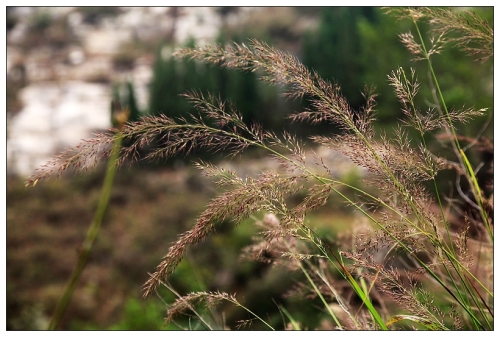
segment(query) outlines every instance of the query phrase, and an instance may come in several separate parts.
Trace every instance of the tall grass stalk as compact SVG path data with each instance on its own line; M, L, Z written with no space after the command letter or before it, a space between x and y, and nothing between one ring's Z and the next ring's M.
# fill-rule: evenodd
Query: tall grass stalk
M420 43L422 47L423 56L427 62L440 100L441 106L444 111L450 127L446 128L452 132L454 143L454 149L459 151L458 159L462 161L462 166L466 168L467 175L466 176L479 206L482 218L488 232L491 242L493 242L493 234L485 208L481 190L480 189L474 171L471 167L470 163L468 159L460 145L447 105L442 92L431 60L431 56L427 50L425 41L423 39L416 19L413 15L412 19L419 37Z
M110 156L108 160L108 164L98 204L94 217L89 227L85 238L82 244L77 263L72 273L64 290L63 294L56 307L52 318L48 326L48 330L56 330L70 302L79 280L88 260L93 246L98 236L102 222L108 206L113 184L115 174L117 169L116 162L118 159L122 142L122 136L118 133L115 138Z
M429 53L421 33L419 27L416 17L412 16L413 22L419 38L423 57L427 62L432 78L440 100L440 105L444 111L449 125L447 129L451 131L454 140L453 145L455 152L459 152L458 158L461 162L462 167L466 167L466 177L479 207L482 219L492 244L494 240L490 222L485 209L481 190L477 181L476 175L467 157L460 144L444 97L435 72L431 58L431 54ZM479 308L480 306L478 302L480 300L493 317L491 310L486 304L484 300L478 292L472 292L471 287L476 289L468 277L464 278L460 277L460 281L472 300L474 301L474 305ZM455 262L456 258L455 252L452 247L450 253L453 257L450 261L458 275L461 276L462 270L461 266L457 266ZM435 179L433 179L436 190L436 195L439 202L442 214L445 214L441 203ZM486 316L484 310L479 311L490 329L492 329L490 321ZM454 284L459 295L461 295L460 289ZM462 297L462 301L468 301L467 297ZM448 227L446 226L448 237L450 237ZM482 327L478 320L474 319L474 322L479 324ZM425 140L422 141L425 147ZM469 308L471 308L469 303Z

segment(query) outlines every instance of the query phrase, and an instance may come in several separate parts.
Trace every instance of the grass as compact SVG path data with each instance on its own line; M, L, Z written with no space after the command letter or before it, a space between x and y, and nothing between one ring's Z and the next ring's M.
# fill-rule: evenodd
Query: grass
M121 161L138 160L139 149L154 142L161 144L145 157L150 160L167 158L201 148L218 152L224 150L235 156L250 148L260 148L281 164L279 170L263 172L255 177L240 177L235 172L201 161L196 164L203 174L214 179L222 191L197 218L193 227L182 234L170 248L144 286L144 296L153 295L166 287L178 297L168 308L167 321L173 321L179 315L191 312L199 323L195 328L224 329L227 321L213 309L221 302L229 302L247 313L236 327L267 329L304 327L308 322L298 321L289 309L280 309L283 319L282 325L255 311L235 295L220 291L202 291L181 295L168 283L190 249L204 242L224 223L238 225L251 218L259 230L250 246L242 250L242 256L285 269L298 285L289 292L311 297L335 329L381 330L398 329L455 330L493 330L492 254L487 257L493 246L493 194L486 193L488 186L480 186L476 174L482 167L472 167L457 130L457 125L486 114L486 108L465 108L455 111L448 107L433 67L433 60L447 45L452 43L483 60L491 56L493 32L487 23L471 13L428 8L389 9L399 17L413 21L416 37L411 33L400 34L400 38L416 60L427 63L433 96L426 107L418 106L415 99L422 84L414 70L398 68L387 76L401 105L401 125L390 139L374 128L376 93L368 87L365 92L366 105L359 111L354 111L343 96L339 86L324 80L317 74L303 66L296 57L255 40L242 44L180 49L176 56L258 73L263 81L284 87L284 95L293 98L304 98L309 102L310 110L291 114L291 120L302 123L331 123L343 130L340 134L310 136L313 142L340 152L368 173L361 184L352 185L336 178L321 157L315 156L311 166L301 141L285 131L281 136L264 130L257 124L246 125L235 106L214 96L193 91L184 95L200 113L176 119L167 116L149 117L126 125L119 136L112 132L100 135L62 154L29 180L28 185L71 168L80 170L96 163L100 157L109 155L109 145L120 138L132 144L121 152ZM324 236L308 216L328 205L329 200L343 203L371 224L354 234L350 244ZM466 182L468 197L457 187L461 200L443 195L436 179L438 172L450 168ZM443 158L431 152L427 142L440 129L447 135L455 158ZM421 35L422 20L434 25L436 36L429 42ZM448 217L452 209L461 220L458 228L452 227ZM416 147L412 146L406 128L412 128L418 136Z
M121 145L121 138L118 138L113 145L113 149L109 161L97 209L93 219L90 225L80 250L78 261L69 279L62 296L58 303L48 328L50 330L56 330L70 302L76 287L89 258L91 251L98 236L103 218L109 203L114 178L116 171L115 161L117 160Z

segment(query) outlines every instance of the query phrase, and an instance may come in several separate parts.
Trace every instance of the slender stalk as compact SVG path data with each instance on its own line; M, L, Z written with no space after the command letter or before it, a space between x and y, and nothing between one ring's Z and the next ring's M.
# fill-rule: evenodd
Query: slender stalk
M494 238L490 223L484 207L484 202L482 197L482 193L477 182L475 174L465 153L461 147L454 127L443 95L431 61L430 55L427 50L416 19L413 16L413 22L418 34L424 57L427 61L430 73L442 107L448 120L448 132L451 132L454 140L452 143L454 150L461 164L461 166L465 168L467 180L470 186L478 205L483 222L487 230L492 243ZM448 258L455 269L465 290L479 309L479 304L477 298L475 297L466 281L475 289L469 278L464 279L460 272L468 269L455 266L456 256L454 250L450 253L446 253ZM463 297L461 292L453 280L453 277L451 279L457 290L458 295L462 298L464 305L469 302L468 297ZM485 317L485 313L480 309L481 314L491 330L490 321ZM473 322L477 326L478 322L475 318ZM486 309L491 312L490 308L486 305ZM482 302L485 304L484 299ZM469 309L471 309L469 304Z
M330 262L337 268L344 278L350 285L362 301L369 311L375 321L380 327L383 330L388 330L388 328L371 302L369 297L358 284L357 282L345 266L342 260L335 254L330 246L316 233L312 229L305 225L302 225L302 230L311 240ZM336 262L335 262L330 258L330 254L334 258ZM335 192L340 193L336 189ZM325 248L325 246L328 250L328 253Z
M285 314L290 321L295 331L300 331L300 327L297 322L286 309L286 308L281 305L279 305L279 309Z
M107 169L100 197L96 212L88 230L82 246L77 263L70 277L63 294L57 305L47 330L56 330L68 306L78 282L87 262L92 248L98 236L101 224L107 208L109 201L115 174L117 169L116 162L118 158L121 146L122 140L121 134L119 132L115 137L111 154L108 162Z
M334 320L340 330L344 330L341 324L336 316L328 304L318 288L312 279L307 271L303 266L301 262L297 260L297 262L299 265L303 273L306 277L316 293L321 300L329 314Z
M467 157L461 148L454 128L452 122L446 103L438 82L429 54L426 49L424 41L415 18L412 18L417 31L424 54L425 59L426 59L435 85L443 108L448 119L450 129L454 139L454 148L458 158L461 162L462 166L466 168L467 175L466 176L472 191L478 203L480 210L481 216L492 242L494 238L490 223L484 207L484 203L480 189L478 185L476 177Z
M240 307L252 315L263 323L270 329L273 331L275 331L275 330L270 324L265 321L259 316L246 307L240 303L231 299L232 298L224 298L228 301L234 304L235 305Z
M299 259L295 258L296 264L297 262L301 270L306 277L309 282L318 296L320 298L326 309L335 322L339 328L340 330L344 330L341 324L336 316L326 301L326 300L312 279L307 271L302 264L302 263ZM293 254L293 250L285 241L285 245L286 245L288 250Z
M197 312L195 308L187 301L185 302L187 306L197 317L208 329L212 331L215 330L203 317L202 315ZM162 281L160 281L163 286L164 286L174 294L178 299L182 299L182 296L168 283L166 283Z
M444 213L444 209L441 200L436 180L436 173L433 169L432 179L435 193L440 210L444 228L447 234L449 245L443 240L436 240L438 243L438 247L441 243L443 248L445 247L450 250L454 258L457 258L448 224ZM450 270L444 261L444 258L441 250L438 250L438 255L444 269L458 294L464 303L469 303L468 299L462 295L462 292L454 279ZM425 149L428 150L423 128L419 118L415 118L417 122L417 126L416 128L419 132L422 144ZM409 95L409 103L415 115L417 115L417 110L413 97ZM408 92L411 92L408 82L405 71L401 71L404 78L404 84ZM459 269L456 264L450 261L458 276L463 281ZM437 228L433 226L436 236L438 235ZM462 284L467 288L462 281Z
M347 313L349 317L359 330L361 330L362 329L355 317L348 311L343 299L341 298L337 292L328 281L325 276L323 271L321 272L308 261L306 259L306 262L309 268L314 271L316 275L320 277L320 278L328 287L336 299L341 308ZM361 310L361 305L360 308Z

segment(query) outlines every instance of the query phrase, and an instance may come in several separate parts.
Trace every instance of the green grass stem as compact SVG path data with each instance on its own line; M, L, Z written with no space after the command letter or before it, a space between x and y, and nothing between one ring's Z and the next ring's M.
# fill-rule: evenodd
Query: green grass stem
M111 154L107 165L107 169L97 209L86 235L79 255L77 263L64 290L63 294L56 307L52 318L48 326L48 330L56 330L70 302L77 284L88 260L90 253L99 233L102 221L108 206L114 179L117 168L116 162L121 148L122 138L119 132L115 137Z

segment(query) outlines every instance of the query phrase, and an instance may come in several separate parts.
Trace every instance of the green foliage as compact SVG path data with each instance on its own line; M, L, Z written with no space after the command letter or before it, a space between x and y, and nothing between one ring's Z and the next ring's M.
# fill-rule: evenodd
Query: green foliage
M393 92L387 80L387 76L393 70L395 65L401 66L406 69L412 66L417 66L410 61L407 51L399 39L398 34L411 28L410 22L404 21L395 21L392 17L385 15L381 9L374 8L372 21L365 17L359 17L356 25L359 33L361 49L359 57L364 67L365 71L361 74L360 85L371 85L375 86L377 95L377 122L384 126L396 124L400 107L399 103Z
M149 111L151 115L162 114L179 114L181 110L178 109L183 107L179 106L178 99L179 91L178 87L179 83L179 77L176 70L177 66L177 62L169 58L163 56L167 51L167 47L163 47L158 49L153 69L153 80L151 84Z
M129 330L134 331L157 330L166 330L167 326L163 322L163 315L164 305L156 299L146 300L133 298L129 298L125 305L121 316L121 320L116 324L110 327L109 330Z
M324 7L321 13L321 19L317 32L309 32L305 37L303 44L303 63L311 69L315 70L325 79L338 83L342 88L343 93L354 108L361 106L362 100L359 89L363 87L363 75L369 67L368 63L362 61L359 56L363 48L357 23L361 18L366 19L372 16L373 9L369 7Z

